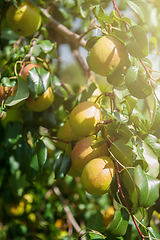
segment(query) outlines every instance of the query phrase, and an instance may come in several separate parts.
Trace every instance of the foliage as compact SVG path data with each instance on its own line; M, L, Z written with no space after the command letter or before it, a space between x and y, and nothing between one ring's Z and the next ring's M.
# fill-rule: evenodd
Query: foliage
M24 1L20 0L1 0L0 6L0 82L2 87L8 87L8 91L0 100L0 191L0 239L15 240L44 239L62 239L66 240L79 239L107 239L131 240L142 239L160 239L160 172L160 92L160 73L157 64L160 48L160 4L158 0L151 1L137 0L102 0L65 0L51 1L36 0L32 1L38 7L42 17L41 27L33 35L26 37L17 35L8 27L5 16L8 8L13 4L16 8ZM73 148L76 142L56 138L58 131L69 118L70 113L75 106L84 101L92 101L93 97L95 102L99 103L103 116L102 122L96 125L96 134L105 138L92 148L100 146L106 141L110 157L114 163L116 173L112 180L109 193L96 197L85 192L79 177L73 177L68 174L72 163L70 156L66 154L67 149L60 149L56 141L62 141ZM128 62L124 69L116 70L107 77L102 77L91 71L85 58L98 39L103 35L115 37L125 46ZM25 103L30 93L35 99L44 93L50 85L54 94L54 102L49 108L41 112L35 112L29 109ZM113 204L115 211L114 218L107 227L103 224L103 216L106 209ZM32 68L26 82L21 76L24 66L30 62L39 64L42 68ZM66 53L61 51L63 46L68 49L74 58L74 64L72 64L69 56L67 56L68 65L64 66L63 59ZM16 93L10 96L10 90L17 85ZM24 198L25 194L29 194L30 198ZM19 205L23 208L18 213ZM97 95L95 90L99 91Z

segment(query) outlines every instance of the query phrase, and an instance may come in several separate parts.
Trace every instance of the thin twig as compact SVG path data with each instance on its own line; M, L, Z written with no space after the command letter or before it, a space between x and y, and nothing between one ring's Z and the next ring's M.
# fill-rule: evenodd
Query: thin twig
M148 76L148 77L152 79L152 77L149 71L149 69L140 58L139 60L141 63L146 72Z
M116 4L115 0L112 0L114 8L117 12L120 17L121 19L122 17L122 15L119 10ZM128 30L125 22L123 22L124 24L124 26L126 30L127 32Z
M120 192L122 197L129 212L135 225L140 236L142 240L146 239L145 238L145 237L142 233L133 215L131 210L125 197L121 186L120 180L119 171L116 161L113 159L114 166L115 168L117 183L118 187L118 191Z

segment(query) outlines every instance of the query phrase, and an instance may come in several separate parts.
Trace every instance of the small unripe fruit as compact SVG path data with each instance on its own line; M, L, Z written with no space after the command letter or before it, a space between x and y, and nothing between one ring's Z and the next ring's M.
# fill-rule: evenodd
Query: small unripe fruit
M94 134L96 131L96 125L101 122L102 118L102 115L101 110L98 104L93 102L87 101L86 101L79 104L74 108L70 114L69 121L70 126L73 131L79 136L85 137Z
M81 140L75 145L72 151L71 158L73 166L74 169L80 174L81 174L84 167L89 161L93 159L101 156L105 156L109 155L108 148L106 143L104 143L100 146L95 148L92 148L91 145L93 145L99 142L105 140L99 136L97 140L96 137L97 136L92 135Z
M115 69L122 69L126 64L127 59L126 54L125 48L122 42L121 42L116 38L112 36L102 36L93 46L90 51L87 59L90 67L94 72L102 76L107 76L112 73Z
M105 156L101 156L103 157L96 158L90 161L84 166L81 177L81 181L83 186L88 193L95 196L99 196L104 194L108 192L109 191L111 182L113 177L115 173L115 170L114 165L112 161L109 157Z

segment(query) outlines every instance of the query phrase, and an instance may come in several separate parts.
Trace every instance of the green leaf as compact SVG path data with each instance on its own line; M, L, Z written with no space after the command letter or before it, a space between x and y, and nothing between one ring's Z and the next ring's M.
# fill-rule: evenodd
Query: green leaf
M45 40L41 41L39 40L37 43L38 45L39 43L42 50L44 53L48 53L53 49L53 45L49 40Z
M160 102L159 101L156 97L154 98L155 102L154 107L152 120L151 125L150 131L151 130L156 130L160 128L159 124L160 120Z
M158 239L156 240L160 239L160 235L156 230L151 227L147 227L148 230L149 240Z
M159 195L159 191L160 181L155 178L152 177L148 175L142 170L141 166L138 165L135 169L134 172L134 180L139 190L139 206L144 208L151 207L155 202L158 199Z
M127 0L127 4L131 7L129 8L132 8L134 12L138 14L138 15L144 23L147 19L148 17L148 7L147 3L143 0L129 0L128 2Z
M84 233L81 238L81 236L79 236L79 240L80 240L84 239L84 235L86 240L87 237L87 240L100 240L104 239L103 240L107 238L104 238L104 236L99 233L94 231L93 232L89 231L91 232Z
M19 76L18 75L17 89L15 94L10 96L6 99L5 104L7 106L13 106L19 103L20 102L21 102L29 97L29 91L27 86L27 82L22 78Z
M71 160L69 156L64 154L65 153L59 153L61 154L57 154L59 155L55 158L53 166L53 169L55 173L55 177L56 179L61 178L63 178L68 172L71 166Z
M120 139L114 142L112 142L112 146L111 146L110 150L113 155L122 165L127 166L132 166L133 162L132 155L132 148L126 145L126 142L122 139Z
M39 168L38 159L36 151L35 151L32 158L29 166L33 169L38 173L39 172Z
M92 215L88 218L90 219L87 219L86 226L88 229L92 229L97 231L101 231L103 223L103 216L102 214L98 209L95 214L90 214Z
M137 100L134 98L130 96L127 96L125 97L127 109L129 114L131 114L133 110L137 103Z
M124 70L122 69L117 69L107 77L107 81L108 83L113 85L114 86L119 86L123 83L124 79Z
M28 184L26 180L26 175L22 175L20 171L18 171L20 170L16 171L14 175L11 175L10 179L9 177L9 185L14 194L17 195L21 196L23 191L24 191L24 188L27 187Z
M121 209L116 211L115 214L114 218L110 224L105 231L107 235L110 234L108 235L119 237L119 236L123 236L126 232L128 226L129 216L129 215L125 208L121 208Z
M146 79L145 78L145 72L143 76L139 68L135 66L130 66L132 67L129 67L126 73L125 80L126 85L130 93L130 94L139 99L143 99L150 95L152 92L152 87L148 84Z
M36 144L36 150L38 163L39 169L39 171L41 171L43 166L45 163L47 159L47 149L43 141L44 140L39 139Z
M85 88L85 90L83 90L81 94L79 96L79 102L83 102L90 98L97 87L95 83L92 82L92 83Z
M144 140L153 150L157 155L159 159L160 157L160 144L159 140L156 136L149 134Z
M112 16L109 16L105 13L103 8L101 6L99 9L99 6L96 6L94 9L94 13L97 18L97 19L101 25L102 27L102 28L107 26L103 23L105 22L108 23L113 24L113 23L116 19L117 21L119 20L114 17L114 13Z
M120 182L119 183L124 196L123 198L122 195L118 188L117 178L118 177L114 176L111 183L111 193L115 200L122 205L126 207L126 203L127 202L133 214L134 213L135 213L137 209L138 205L138 194L137 190L133 177L133 168L126 168L128 169L123 169L119 174L119 178ZM125 196L125 200L124 199ZM125 201L126 200L126 202Z
M113 122L103 126L102 130L102 134L103 138L106 138L108 134L110 137L117 138L123 138L127 143L133 135L133 134L128 127L127 124L124 124L117 121L113 121Z
M40 95L43 94L47 89L49 87L50 81L50 73L44 69L42 68L33 67L29 72L29 75L27 77L28 89L29 87L30 92L34 99L37 99L39 94Z
M7 77L3 77L1 80L3 86L6 87L14 87L16 85L16 81L12 81Z
M148 55L148 41L144 28L138 25L135 25L130 27L131 36L129 37L128 42L126 45L126 48L127 50L130 54L131 55L136 58L142 58Z
M84 17L84 19L88 17L91 11L90 7L91 9L90 3L85 1L86 2L82 2L82 4L80 6L80 13L82 17L83 19Z
M18 142L22 137L23 132L23 128L22 124L18 121L13 123L9 122L7 125L7 127L5 133L4 145L6 148L10 148L17 144Z
M90 50L97 41L97 40L101 38L98 36L93 36L90 38L89 39L86 44L85 48L88 50Z
M143 150L142 154L145 160L148 164L149 166L148 175L152 176L153 177L157 177L159 173L159 166L158 157L150 146L144 141L142 141L142 150Z
M160 78L156 80L155 88L154 91L156 96L159 102L160 100Z

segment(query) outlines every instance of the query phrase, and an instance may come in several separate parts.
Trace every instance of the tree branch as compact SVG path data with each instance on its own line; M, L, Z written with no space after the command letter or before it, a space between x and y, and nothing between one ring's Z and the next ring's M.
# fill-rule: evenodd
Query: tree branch
M46 9L42 8L40 8L40 9L45 16L49 19L52 27L57 31L64 36L68 37L70 40L70 41L74 42L79 45L85 48L86 44L86 41L82 38L81 37L81 36L71 31L63 25L57 21L50 15Z
M65 212L68 218L72 224L72 225L75 229L77 232L78 233L82 231L80 227L73 216L73 215L70 210L66 203L65 204L65 200L60 191L58 187L54 184L53 185L53 189L54 193L58 196L63 206ZM85 238L82 239L85 240Z

